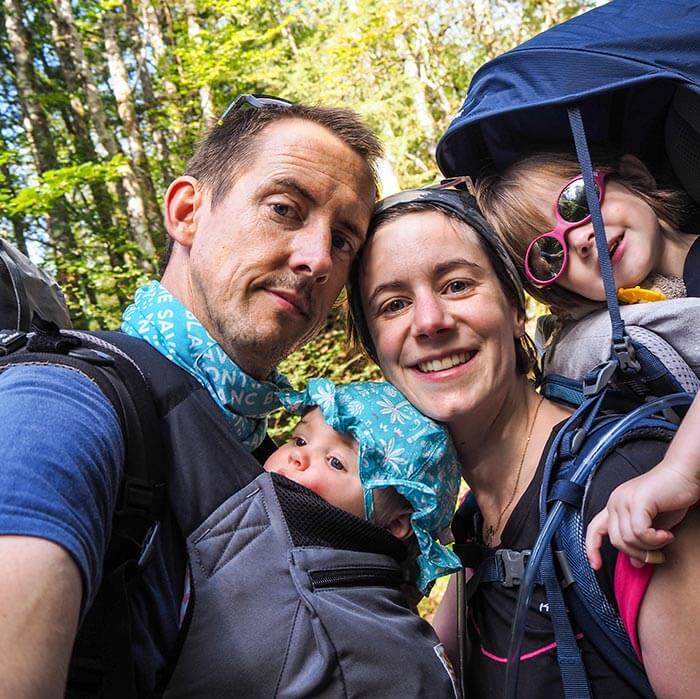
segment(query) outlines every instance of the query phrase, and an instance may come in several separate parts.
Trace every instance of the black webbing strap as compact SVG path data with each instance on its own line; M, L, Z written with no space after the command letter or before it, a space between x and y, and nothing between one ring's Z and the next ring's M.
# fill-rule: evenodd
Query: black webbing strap
M87 614L79 632L71 663L69 689L73 679L73 665L84 673L80 683L84 688L87 682L84 671L87 666L92 670L94 694L108 699L137 696L136 670L132 652L131 621L128 600L128 587L148 561L158 534L159 523L166 505L165 471L159 419L154 402L143 375L130 359L117 352L110 351L103 341L88 342L81 335L83 351L102 353L109 352L114 365L101 367L101 379L109 384L108 395L121 421L125 442L125 466L114 515L111 537L105 559L103 581L96 600Z

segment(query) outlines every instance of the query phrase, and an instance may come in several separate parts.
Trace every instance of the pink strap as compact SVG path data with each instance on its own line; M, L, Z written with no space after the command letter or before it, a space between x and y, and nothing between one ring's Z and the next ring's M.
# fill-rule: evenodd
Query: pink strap
M614 591L621 617L626 631L639 658L643 662L637 631L637 623L639 610L654 569L652 564L645 565L641 568L636 568L631 564L629 556L620 553L617 557L614 578Z

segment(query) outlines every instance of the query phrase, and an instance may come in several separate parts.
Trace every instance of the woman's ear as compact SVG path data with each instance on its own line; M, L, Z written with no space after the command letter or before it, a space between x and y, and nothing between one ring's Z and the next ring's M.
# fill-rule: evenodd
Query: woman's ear
M175 179L169 186L165 196L164 213L165 225L169 235L174 241L187 248L191 247L196 229L195 214L201 203L202 195L198 182L195 178L188 176L182 176Z
M626 154L620 157L617 166L617 170L622 176L626 176L642 182L651 190L655 190L657 186L656 181L652 174L641 160L632 154Z
M517 309L514 309L515 317L514 315L513 337L516 339L520 339L525 334L526 330L526 318L525 314L521 312Z
M401 540L408 538L412 533L412 529L410 520L412 512L411 510L405 510L396 515L385 527L393 536Z

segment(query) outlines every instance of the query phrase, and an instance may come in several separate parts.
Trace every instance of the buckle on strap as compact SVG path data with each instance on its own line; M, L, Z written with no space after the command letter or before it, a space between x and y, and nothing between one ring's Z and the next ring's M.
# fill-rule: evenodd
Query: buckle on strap
M27 340L27 333L18 330L4 329L0 331L0 356L4 356L10 354L26 344Z
M164 483L155 483L126 475L123 480L115 514L119 516L134 516L147 517L154 516L158 518L164 507L166 494Z
M593 369L584 376L582 381L583 389L583 396L588 397L595 396L609 384L618 366L617 362L610 360Z
M633 372L638 372L641 367L636 355L636 351L629 337L625 335L620 339L612 341L612 350L614 355L618 361L620 370L624 373Z
M495 560L500 569L502 566L501 586L508 588L512 588L520 585L531 553L530 550L517 551L509 549L499 549L494 553Z

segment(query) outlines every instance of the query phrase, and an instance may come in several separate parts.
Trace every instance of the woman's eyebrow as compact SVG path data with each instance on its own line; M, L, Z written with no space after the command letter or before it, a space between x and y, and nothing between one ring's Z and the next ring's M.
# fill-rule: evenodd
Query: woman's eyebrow
M466 267L470 269L475 274L482 274L483 268L478 264L465 258L452 258L452 259L436 264L434 268L434 273L438 276L451 271L457 268Z
M396 291L404 288L405 284L398 280L394 280L381 284L375 287L373 291L370 295L368 299L368 304L371 304L377 296L387 291Z

